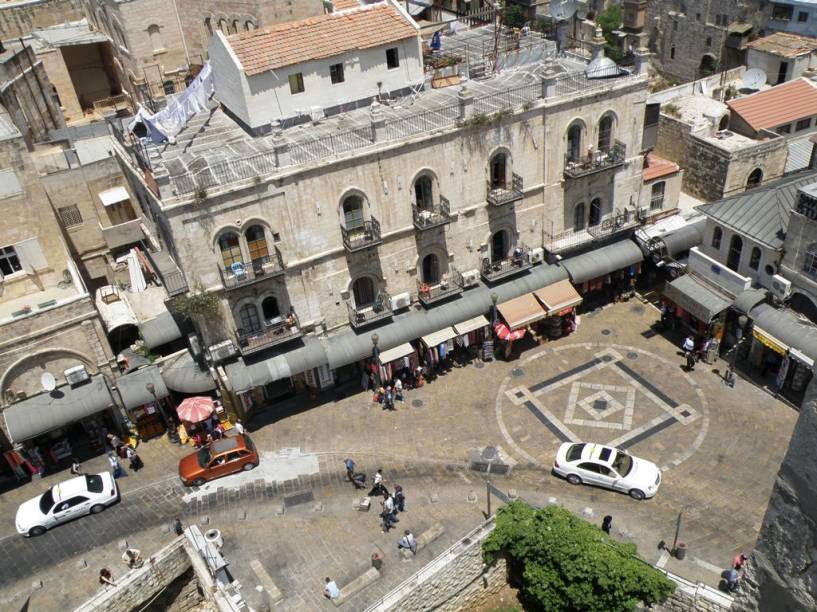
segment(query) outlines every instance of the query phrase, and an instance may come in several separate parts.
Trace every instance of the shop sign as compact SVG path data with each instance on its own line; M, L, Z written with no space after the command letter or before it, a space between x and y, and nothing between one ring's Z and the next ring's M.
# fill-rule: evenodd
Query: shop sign
M573 312L573 307L569 307L558 312L556 316L561 316L559 317L565 316Z
M774 337L755 326L753 329L753 337L759 342L768 348L781 355L785 355L789 347Z

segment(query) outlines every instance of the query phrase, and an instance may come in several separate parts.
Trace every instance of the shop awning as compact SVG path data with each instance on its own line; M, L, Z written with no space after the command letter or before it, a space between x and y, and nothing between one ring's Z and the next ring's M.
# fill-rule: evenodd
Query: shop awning
M49 393L43 393L13 404L4 409L2 413L11 441L15 443L21 442L62 427L78 420L106 409L114 405L113 398L104 377L100 374L92 377L89 382L73 387L64 385Z
M510 329L516 329L526 326L547 316L547 312L532 293L528 293L498 305L497 308Z
M540 301L547 311L549 315L553 315L565 309L577 306L582 302L582 298L575 289L569 280L563 280L548 286L533 293Z
M623 240L618 242L566 260L562 264L574 285L598 278L619 270L626 268L643 260L643 253L636 243L631 240Z
M139 328L146 347L150 349L166 344L179 338L182 336L181 331L170 313L166 311L154 318L139 324Z
M786 344L782 342L769 333L764 331L760 327L755 326L752 331L753 333L753 337L766 347L783 356L789 348Z
M210 373L201 369L187 350L170 357L160 365L161 373L167 387L174 391L190 394L204 393L216 389L216 384Z
M138 407L152 402L156 399L167 397L169 393L158 366L151 365L117 378L115 382L122 399L125 408L129 409ZM154 393L149 392L147 387L150 383L154 386Z
M791 311L777 309L767 304L759 304L749 312L749 316L753 321L755 330L759 329L766 337L770 336L782 345L796 349L813 361L817 361L817 327L802 321Z
M663 242L667 256L673 257L702 243L703 234L706 218L689 223L657 238Z
M302 339L303 345L286 352L251 363L240 360L224 366L231 388L237 393L243 393L257 387L298 374L317 367L327 364L327 358L322 342L318 338L307 336ZM371 340L369 344L371 351Z
M122 185L99 193L99 197L104 206L111 206L119 202L125 201L131 199L127 191Z
M752 289L748 289L737 296L732 307L734 310L741 314L747 314L757 305L765 300L767 293L765 290Z
M463 335L483 328L490 325L490 323L484 315L479 315L457 324L453 326L457 335Z
M454 338L459 334L451 327L445 327L445 328L424 336L421 339L426 347L435 347Z
M811 368L813 368L814 364L814 360L800 351L795 348L790 348L789 352L790 356Z
M731 306L734 300L723 294L703 284L691 275L687 274L678 278L665 287L664 296L688 312L698 320L709 323L719 314Z
M382 352L379 354L380 363L385 364L407 356L414 352L414 348L409 343L405 343L398 346Z

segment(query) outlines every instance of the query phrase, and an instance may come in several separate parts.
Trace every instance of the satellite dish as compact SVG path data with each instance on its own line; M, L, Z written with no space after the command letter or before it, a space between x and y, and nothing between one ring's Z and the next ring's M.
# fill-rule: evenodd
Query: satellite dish
M563 21L572 18L579 8L577 0L555 0L550 3L550 11L552 18L558 21Z
M56 387L56 380L54 376L48 372L44 372L41 376L41 384L44 390L49 392L53 391Z
M742 82L743 88L753 90L758 90L767 83L767 75L762 69L756 68L752 68L745 72L742 78Z

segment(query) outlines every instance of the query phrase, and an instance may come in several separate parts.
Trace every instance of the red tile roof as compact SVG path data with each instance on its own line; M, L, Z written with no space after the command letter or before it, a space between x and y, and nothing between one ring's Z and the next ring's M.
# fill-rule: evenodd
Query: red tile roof
M334 9L337 11L351 8L355 8L360 6L360 0L333 0Z
M782 125L817 114L817 87L805 78L800 78L748 96L728 101L727 105L756 131L765 128L771 128Z
M230 35L227 39L248 76L255 75L263 72L312 60L323 59L343 54L349 51L376 47L418 36L418 31L414 24L388 1L375 4L356 7L298 21L271 25L253 31ZM352 4L347 0L341 4Z
M669 160L660 157L650 152L647 156L647 164L643 171L643 181L648 182L655 179L673 174L680 170L679 165Z

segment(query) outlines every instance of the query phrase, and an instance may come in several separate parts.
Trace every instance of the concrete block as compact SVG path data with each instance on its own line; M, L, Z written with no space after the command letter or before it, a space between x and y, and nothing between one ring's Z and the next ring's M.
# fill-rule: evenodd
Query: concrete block
M209 516L205 515L203 515L202 517L201 515L199 522L203 525L207 525L210 523L210 519Z
M356 578L346 585L340 587L341 596L331 601L335 606L339 606L348 599L376 581L380 578L380 572L373 567L371 567L364 573Z
M508 494L509 501L510 500L514 500L518 498L518 493L516 489L509 489Z
M245 521L247 517L247 511L243 509L238 511L237 515L237 519L240 521Z
M439 499L439 495L436 493L432 493L430 497L430 502L433 504L438 503Z
M441 536L445 532L445 528L440 522L435 523L416 538L418 543L418 549L423 546L426 546Z
M365 512L369 512L371 505L371 500L368 496L360 499L356 501L356 506L357 510Z
M260 585L266 592L268 596L270 604L275 604L283 599L283 595L259 560L255 559L250 562L251 568L256 575L260 583Z
M81 559L79 560L78 560L75 567L80 570L82 570L87 569L88 565L87 561L85 559Z
M162 525L160 529L162 534L168 534L170 531L170 526L165 524L166 525Z
M312 511L318 513L323 512L324 508L324 506L322 502L316 502L313 506Z
M593 509L589 507L585 507L582 511L582 515L586 518L592 518L594 514L594 513Z
M123 539L119 541L117 545L119 550L125 551L128 548L128 544L127 540Z
M477 496L475 492L474 491L470 491L467 497L467 501L472 504L477 502Z
M554 497L549 497L548 500L548 504L549 504L553 505L558 504L558 498Z
M285 511L285 506L283 502L278 503L274 504L274 510L276 515L280 516L284 515Z
M31 588L34 589L40 589L43 587L43 583L41 579L36 579L31 582Z

